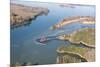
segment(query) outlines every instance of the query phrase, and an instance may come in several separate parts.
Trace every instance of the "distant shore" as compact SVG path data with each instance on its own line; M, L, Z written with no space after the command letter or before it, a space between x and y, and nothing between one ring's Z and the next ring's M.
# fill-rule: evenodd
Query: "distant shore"
M11 24L10 22L11 27L21 26L20 25L26 24L26 21L28 23L29 22L33 19L34 19L38 16L42 14L46 14L44 15L48 14L49 10L46 8L38 7L34 7L26 6L19 4L13 4L12 2L10 8L12 9L10 10L11 14L10 13L11 19L10 18Z
M64 7L69 8L67 7L71 8L75 8L75 6L71 4L60 4L61 7Z

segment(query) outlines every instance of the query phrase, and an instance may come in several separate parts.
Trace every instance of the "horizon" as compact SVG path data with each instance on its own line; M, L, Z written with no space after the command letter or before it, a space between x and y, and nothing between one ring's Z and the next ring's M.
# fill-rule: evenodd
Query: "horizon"
M95 0L10 0L13 1L30 1L43 2L47 2L60 3L65 3L78 4L86 4L91 5L95 5Z

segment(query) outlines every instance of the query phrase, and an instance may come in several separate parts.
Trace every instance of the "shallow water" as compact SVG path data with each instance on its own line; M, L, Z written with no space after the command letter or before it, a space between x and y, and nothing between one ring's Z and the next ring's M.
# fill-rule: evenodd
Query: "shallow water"
M14 2L14 3L18 3L30 6L37 7L37 6L40 7L44 7L49 9L49 11L48 15L42 15L37 17L36 20L32 20L31 24L24 26L19 27L17 28L11 29L11 64L15 64L17 62L21 63L21 64L25 62L31 63L34 64L36 63L41 64L52 64L56 63L56 59L57 55L56 51L57 47L61 46L62 45L69 45L70 43L71 42L67 42L58 40L52 40L46 43L46 45L41 45L40 43L36 43L35 41L36 39L41 37L42 36L52 36L68 33L70 33L81 28L90 27L95 27L95 25L85 25L78 23L74 23L64 27L65 28L55 30L53 31L50 30L50 27L55 24L61 21L63 18L71 16L93 16L94 18L95 14L95 6L75 6L75 8L66 7L62 7L58 5L60 4L48 3L26 2L16 2L18 1Z

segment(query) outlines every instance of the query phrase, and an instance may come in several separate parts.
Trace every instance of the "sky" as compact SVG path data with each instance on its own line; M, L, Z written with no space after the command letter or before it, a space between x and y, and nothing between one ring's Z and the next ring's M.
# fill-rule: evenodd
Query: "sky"
M21 1L35 1L48 2L54 2L63 3L67 3L80 4L84 4L95 5L95 0L18 0Z

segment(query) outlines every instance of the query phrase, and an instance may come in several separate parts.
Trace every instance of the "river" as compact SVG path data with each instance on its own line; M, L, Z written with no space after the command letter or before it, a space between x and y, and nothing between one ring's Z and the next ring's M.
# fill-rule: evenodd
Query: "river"
M95 6L75 6L75 8L66 7L62 7L58 5L60 4L49 3L45 3L24 1L25 2L19 1L21 2L17 1L12 2L15 3L22 4L24 5L36 7L44 7L49 9L49 13L47 15L43 15L39 16L34 20L31 21L31 24L27 25L26 25L12 29L11 30L11 60L11 64L13 64L17 63L17 62L22 64L23 63L25 62L35 64L35 63L42 64L55 64L56 62L57 53L56 51L57 47L64 45L69 45L70 43L70 42L58 40L53 40L46 42L46 45L42 45L42 44L36 42L36 39L42 36L50 36L62 34L66 33L70 33L81 28L88 27L95 27L95 25L85 25L78 23L74 23L64 27L61 29L59 29L51 31L50 28L53 25L59 22L65 18L65 17L74 16L91 16L95 17Z

